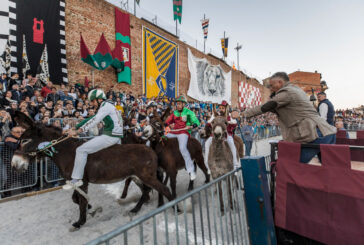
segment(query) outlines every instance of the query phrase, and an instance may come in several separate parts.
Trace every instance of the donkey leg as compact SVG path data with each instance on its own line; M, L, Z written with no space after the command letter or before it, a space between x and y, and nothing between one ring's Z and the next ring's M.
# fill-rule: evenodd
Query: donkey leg
M145 184L163 194L169 201L173 200L173 198L168 188L164 185L154 176L147 176L149 177L142 176L138 176Z
M210 181L210 175L206 166L204 162L204 159L202 153L201 154L197 154L199 155L195 157L195 162L197 165L203 172L205 176L205 183L209 183ZM196 166L195 167L196 169Z
M135 207L129 212L136 213L141 209L141 208L144 203L149 200L149 193L151 190L151 188L145 185L143 185L142 191L142 195Z
M163 172L159 171L157 171L157 178L161 183L162 181L163 185L167 185L166 184L168 181L168 177L169 177L167 173L166 176L164 180L163 179L164 175L163 177ZM164 203L164 202L162 193L158 192L158 206L156 207L159 207L165 204Z
M87 213L87 207L88 203L87 201L82 195L78 194L79 196L79 204L78 202L79 208L79 212L80 210L79 216L79 220L76 222L72 224L72 230L69 231L74 231L79 229L80 227L86 223ZM88 188L88 183L84 183L80 188L82 190L87 194Z
M79 204L79 193L76 191L74 191L72 197L72 199L75 204ZM92 209L92 205L90 204L88 204L87 207L88 209Z
M189 191L193 190L194 186L194 181L192 180L190 180L188 188L188 192Z
M120 198L122 199L126 198L128 191L129 186L132 180L132 178L127 178L125 182L125 183L124 187L123 192Z

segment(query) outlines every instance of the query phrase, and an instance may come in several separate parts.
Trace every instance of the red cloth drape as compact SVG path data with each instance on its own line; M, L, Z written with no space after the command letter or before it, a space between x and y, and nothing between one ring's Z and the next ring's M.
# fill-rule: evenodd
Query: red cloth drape
M299 159L301 148L300 144L294 143L280 142L278 147L279 151L278 153L276 187L275 220L277 226L326 244L364 244L364 172L351 169L349 145L321 145L322 166L317 166L300 163Z

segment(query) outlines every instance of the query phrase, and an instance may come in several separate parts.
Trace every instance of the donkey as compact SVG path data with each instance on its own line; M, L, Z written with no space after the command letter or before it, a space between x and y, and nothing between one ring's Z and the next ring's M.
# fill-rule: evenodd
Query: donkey
M167 187L162 184L157 178L158 159L156 153L147 146L138 144L131 145L115 145L88 156L88 162L86 166L83 181L84 184L79 188L85 193L87 193L89 183L100 184L107 184L120 181L130 176L136 176L147 186L155 189L169 200L173 199L171 194ZM12 161L12 166L19 170L27 168L30 160L35 154L43 154L37 150L39 144L43 142L49 142L62 137L62 133L61 129L33 122L31 119L21 112L17 112L15 116L15 120L18 124L26 129L21 138L22 142L20 149L15 152ZM62 176L66 179L71 179L74 162L76 148L82 143L79 140L71 138L54 145L54 153L53 160L60 170ZM70 231L76 230L85 224L88 202L86 198L78 192L74 191L72 198L73 202L79 205L79 220L72 224ZM135 208L139 209L147 197L148 192L144 191L141 199L138 203Z
M225 116L218 116L213 119L212 124L212 130L213 134L212 143L210 147L208 159L210 160L208 162L212 177L215 179L222 176L227 173L234 170L233 161L233 155L230 149L228 144L225 139L227 135L227 120ZM219 183L218 188L219 188L220 208L223 213L224 207L222 193L221 183ZM231 209L233 205L232 200L231 189L231 185L230 180L227 186L228 188ZM238 151L236 155L239 155Z
M161 118L156 112L151 119L149 125L144 128L143 137L149 140L151 144L151 148L157 153L159 165L166 173L167 176L163 183L166 183L168 176L170 179L170 185L172 192L172 197L175 198L176 196L176 181L178 170L185 168L185 163L183 158L180 152L177 139L169 139L163 136L164 132L164 120L167 118L170 111L168 108ZM203 172L205 176L205 183L208 183L210 180L210 175L207 168L204 163L201 144L194 138L189 138L187 147L195 164L195 169L197 165ZM194 182L190 180L188 188L188 192L193 189ZM163 205L163 199L161 195L159 195L159 200L158 205Z
M240 136L234 135L234 142L237 152L239 156L239 158L243 158L244 156L244 143ZM202 129L200 131L200 137L204 139L208 139L212 134L212 128L211 124L206 124L206 126Z

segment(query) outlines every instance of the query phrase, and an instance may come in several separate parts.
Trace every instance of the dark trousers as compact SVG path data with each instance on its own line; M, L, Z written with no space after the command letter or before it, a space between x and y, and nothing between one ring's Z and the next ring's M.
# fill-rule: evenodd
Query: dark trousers
M320 149L306 148L302 148L301 152L300 161L300 162L304 163L308 163L315 155L320 155ZM315 140L311 142L308 143L312 144L335 144L336 142L336 134L326 135L328 136L323 136L320 130L318 128L317 130L319 137Z
M245 153L245 156L250 156L251 152L252 146L253 141L246 141L244 142L245 146L245 151L246 149Z

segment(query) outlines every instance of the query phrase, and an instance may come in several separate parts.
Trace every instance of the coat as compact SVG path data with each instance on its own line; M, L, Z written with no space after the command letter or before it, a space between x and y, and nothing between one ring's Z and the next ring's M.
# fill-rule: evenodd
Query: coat
M318 134L317 129L319 129L324 137L336 133L336 128L328 124L325 119L321 118L306 94L302 89L288 82L287 82L270 100L277 103L272 112L276 113L278 117L281 129L283 140L290 142L304 143L308 143L313 141L319 137ZM246 117L250 117L262 114L264 109L264 104L243 112Z

